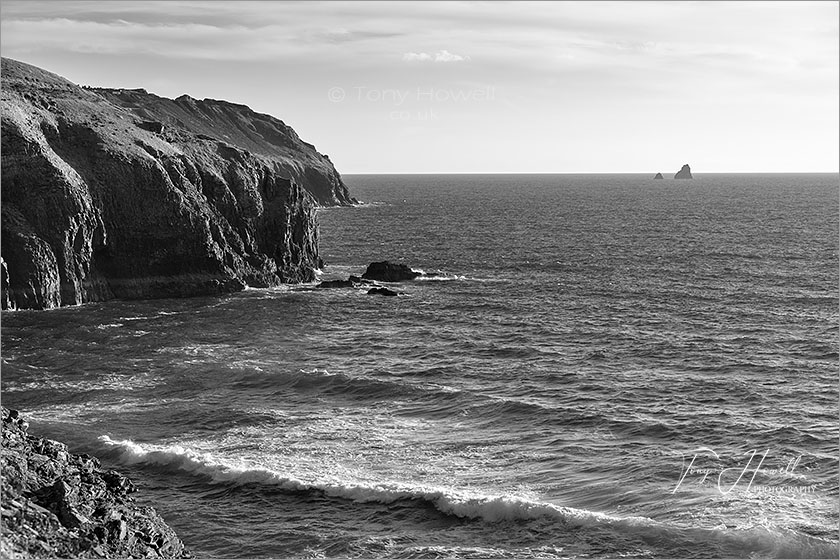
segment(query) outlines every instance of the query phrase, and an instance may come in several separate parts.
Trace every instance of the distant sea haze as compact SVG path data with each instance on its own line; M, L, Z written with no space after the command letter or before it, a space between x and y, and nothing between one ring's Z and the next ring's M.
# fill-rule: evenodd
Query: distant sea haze
M722 557L837 558L837 516L838 206L838 174L695 174L692 181L671 181L676 169L654 169L648 174L476 175L345 175L345 180L360 206L319 209L322 281L361 274L368 263L386 259L439 275L391 286L406 295L384 298L353 287L326 289L304 284L193 299L113 302L3 315L3 404L25 410L35 429L128 474L197 557Z

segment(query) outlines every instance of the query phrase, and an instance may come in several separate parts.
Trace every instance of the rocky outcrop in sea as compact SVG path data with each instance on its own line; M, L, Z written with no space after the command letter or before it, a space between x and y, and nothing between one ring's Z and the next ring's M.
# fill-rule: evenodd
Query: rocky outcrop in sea
M654 179L664 179L663 174L662 176L661 172L657 172L655 176L654 175Z
M693 178L689 164L684 164L680 170L675 175L674 179L691 179Z
M190 554L176 534L152 508L138 505L130 494L136 491L134 483L116 471L102 469L99 460L86 454L79 455L69 454L65 444L27 434L28 425L17 411L2 408L2 448L0 452L0 468L2 472L2 499L0 503L0 558L189 558Z
M361 278L369 280L388 282L398 282L415 279L423 274L415 271L407 265L400 263L393 263L389 261L382 261L380 262L374 262L370 263Z
M2 257L0 261L0 307L41 309L110 299L181 297L231 292L249 286L266 287L285 282L312 281L319 265L316 206L355 203L331 162L281 121L237 104L207 99L201 101L185 96L170 100L143 91L83 88L34 66L2 58Z
M365 289L368 295L396 296L408 295L404 292L398 292L379 284L379 282L394 283L399 283L416 279L446 279L442 272L434 272L428 273L416 270L403 263L396 263L387 261L371 262L361 276L350 275L345 281L340 279L323 281L316 286L317 289L358 288Z

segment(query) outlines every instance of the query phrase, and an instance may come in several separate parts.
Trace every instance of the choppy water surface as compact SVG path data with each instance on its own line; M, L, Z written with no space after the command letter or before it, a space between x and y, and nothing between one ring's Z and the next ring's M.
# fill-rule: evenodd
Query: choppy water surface
M685 183L632 175L464 176L348 176L351 191L366 205L320 211L323 280L361 273L370 260L394 259L442 276L403 285L406 296L386 298L351 289L318 290L309 285L252 291L217 298L95 304L46 312L15 312L2 314L3 404L23 410L33 421L31 430L64 440L77 452L94 453L139 481L141 499L154 504L198 556L533 557L836 557L838 517L838 175L704 175Z

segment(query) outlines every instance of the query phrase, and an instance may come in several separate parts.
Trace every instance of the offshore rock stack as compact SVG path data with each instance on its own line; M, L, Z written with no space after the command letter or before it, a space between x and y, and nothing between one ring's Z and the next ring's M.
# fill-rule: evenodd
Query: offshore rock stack
M691 179L693 178L689 164L684 164L680 170L675 174L674 179Z
M190 554L176 534L152 508L138 506L130 495L137 490L129 479L112 470L103 470L98 460L90 455L71 455L64 444L27 434L28 425L16 411L2 408L2 448L0 458L3 482L2 486L0 552L1 558L189 558Z
M129 299L209 295L288 282L312 281L322 263L318 254L317 206L355 203L331 162L281 121L237 104L208 99L165 99L141 90L86 89L34 66L2 58L2 253L0 273L1 307L42 309L117 298Z

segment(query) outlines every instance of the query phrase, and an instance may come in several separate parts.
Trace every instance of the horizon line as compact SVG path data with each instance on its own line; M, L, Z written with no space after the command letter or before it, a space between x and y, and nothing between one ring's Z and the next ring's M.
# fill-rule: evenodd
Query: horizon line
M378 171L365 171L363 172L340 172L341 176L348 175L614 175L618 174L625 175L656 175L657 172L634 172L612 171L605 172L601 171L596 172L588 171L557 171L519 172L515 171L507 172L481 171L390 171L386 172ZM722 171L700 172L692 171L692 176L703 175L738 174L770 174L775 175L798 174L840 174L840 170L833 171ZM663 174L664 179L674 178Z

